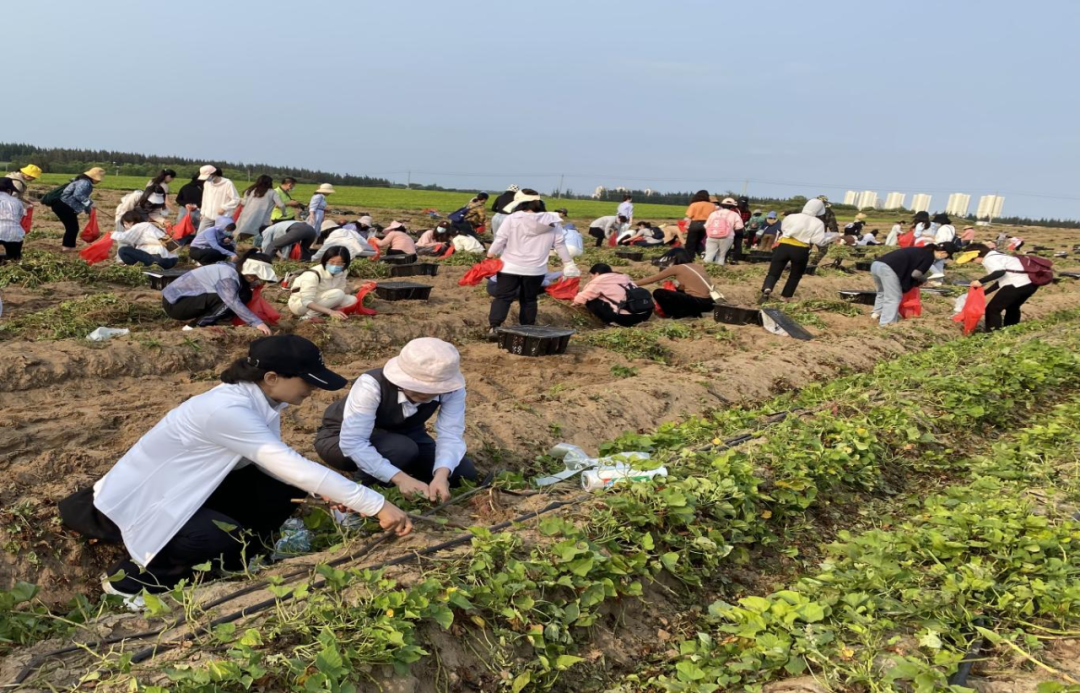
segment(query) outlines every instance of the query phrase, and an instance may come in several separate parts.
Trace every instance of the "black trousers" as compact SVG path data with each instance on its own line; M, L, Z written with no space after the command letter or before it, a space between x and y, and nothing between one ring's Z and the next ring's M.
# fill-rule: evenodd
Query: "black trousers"
M653 291L654 299L666 317L674 319L689 317L699 318L704 313L711 311L716 303L710 298L698 298L681 291L662 289L657 289Z
M64 203L59 201L50 206L63 225L65 230L62 242L62 245L67 248L75 248L79 230L78 215L71 207Z
M311 247L318 235L315 229L307 223L297 222L288 227L284 234L274 240L271 249L271 255L295 244L300 243L302 261L309 261L311 257Z
M706 234L704 221L692 221L688 226L687 231L686 250L695 258L701 253Z
M393 465L410 476L426 484L433 479L436 449L436 441L421 427L401 431L391 432L376 430L371 437L371 445ZM392 485L359 471L354 461L340 450L340 430L323 426L316 435L315 448L321 459L332 467L345 472L352 472L357 481L366 485ZM478 475L470 457L464 457L449 478L451 485L458 486L462 479L475 480Z
M124 578L112 584L123 593L136 593L144 589L152 593L168 591L179 582L194 575L193 567L211 560L214 567L230 571L242 570L245 560L272 550L273 535L297 507L291 500L308 494L266 474L253 463L229 474L205 502L143 569L128 556L109 569L110 577L123 570ZM60 503L61 516L69 527L83 534L112 543L122 543L120 532L114 523L93 506L93 490L89 488L78 492Z
M592 237L596 239L595 247L600 248L603 244L606 238L605 230L595 227L589 227L588 234Z
M735 239L731 249L730 258L733 262L740 262L744 257L743 246L745 242L745 230L737 230L733 233Z
M1021 306L1037 291L1038 287L1032 283L1022 287L1004 286L997 291L986 305L985 319L987 331L991 331L1017 324L1021 321Z
M791 266L789 275L782 292L782 297L791 298L794 294L806 270L809 260L811 247L800 247L789 244L782 243L773 250L770 267L761 291L771 291L790 262Z
M21 259L22 253L23 241L16 242L0 241L0 245L5 249L5 256L0 257L0 261L16 261Z
M228 260L228 256L212 248L196 247L189 248L189 257L190 259L203 265L208 265Z
M213 318L213 321L205 324L213 324L227 317L232 317L232 312L217 294L208 293L194 296L182 297L174 303L169 303L163 296L162 301L163 308L167 315L174 320L187 321L198 320L201 325L205 319Z
M585 303L585 307L594 315L606 324L615 324L624 327L630 327L639 324L648 320L652 314L651 310L647 313L639 315L623 314L617 312L609 302L599 298L589 300Z
M534 325L536 321L539 294L541 293L544 276L527 276L517 275L500 272L497 276L497 282L489 316L489 323L491 327L500 327L508 316L511 305L515 299L519 302L519 324L524 325Z

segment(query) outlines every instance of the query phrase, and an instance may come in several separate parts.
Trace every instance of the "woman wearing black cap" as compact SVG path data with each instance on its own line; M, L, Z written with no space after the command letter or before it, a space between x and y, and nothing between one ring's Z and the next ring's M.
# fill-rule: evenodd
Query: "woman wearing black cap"
M89 537L124 546L129 556L112 568L102 587L108 593L131 597L143 590L162 593L193 574L194 566L210 561L229 571L241 570L245 559L270 548L273 534L297 507L291 500L311 492L367 516L377 516L382 527L403 536L412 529L408 516L377 493L299 455L280 439L280 415L288 404L299 405L317 388L333 391L343 389L347 380L326 368L317 346L300 336L286 335L262 338L250 343L248 357L237 360L220 376L224 383L181 404L144 435L99 481L59 502L60 515L67 526Z

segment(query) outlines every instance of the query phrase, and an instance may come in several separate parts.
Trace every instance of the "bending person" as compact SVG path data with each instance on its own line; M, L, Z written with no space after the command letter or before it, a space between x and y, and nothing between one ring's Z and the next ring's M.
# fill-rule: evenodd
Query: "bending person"
M826 204L817 198L807 201L801 213L786 216L781 223L781 234L774 250L769 270L762 287L761 301L767 300L785 269L790 264L790 273L782 292L782 298L787 301L792 298L808 265L812 246L821 246L825 239L825 225L821 218L826 214Z
M899 308L903 295L915 287L924 284L927 280L927 276L935 262L942 261L949 257L953 249L951 245L938 246L933 243L924 246L901 248L883 255L871 264L871 272L877 288L877 294L871 317L878 320L881 326L886 326L900 321Z
M669 279L678 282L678 290L661 289L653 290L653 297L665 316L674 319L686 317L698 318L704 313L712 310L719 295L712 283L706 279L707 274L704 268L694 262L693 257L686 248L675 248L664 255L669 259L670 265L658 274L643 279L638 282L639 287Z
M298 454L280 439L281 412L289 405L299 405L317 389L340 390L348 381L326 368L317 346L300 336L287 335L257 339L250 344L247 357L235 361L221 376L223 384L190 399L171 411L133 446L99 481L60 502L59 508L64 524L85 536L124 546L129 555L111 568L102 586L107 593L134 596L144 588L149 592L163 592L195 574L195 566L210 561L226 571L242 571L246 558L272 549L272 536L297 507L291 499L313 493L367 516L377 516L382 527L403 536L412 529L408 517L378 493Z
M1018 257L999 252L989 246L977 244L969 247L957 260L958 265L972 262L981 263L988 272L987 275L970 283L970 287L979 287L996 282L996 286L987 290L986 294L995 293L986 303L985 320L987 332L1018 324L1022 318L1021 307L1040 288L1031 281L1030 275Z
M191 321L186 328L209 326L238 317L250 326L267 335L271 334L269 327L247 307L255 288L264 283L273 283L278 281L269 257L250 249L235 263L219 263L203 266L186 273L168 285L162 292L163 309L170 318L183 321Z
M590 268L589 273L591 278L587 285L572 299L574 304L583 305L595 316L607 325L630 327L646 321L650 318L654 310L654 305L648 291L636 286L629 276L614 272L608 264L598 263Z
M307 223L290 220L285 220L272 225L263 230L261 247L264 254L272 257L275 253L287 259L291 253L292 246L296 244L300 246L300 260L305 261L311 260L311 247L319 234L314 227Z
M355 381L347 398L328 406L315 440L316 451L325 462L339 470L357 472L361 481L385 486L396 485L404 496L419 496L443 502L450 499L449 488L464 479L474 480L477 475L464 441L466 402L465 380L460 370L460 355L453 345L435 338L420 338L411 341L383 367L366 372ZM425 423L437 414L434 439L426 432Z
M225 261L236 262L237 252L233 237L237 225L230 216L219 216L216 224L198 233L190 244L189 251L189 259L203 265L207 265Z

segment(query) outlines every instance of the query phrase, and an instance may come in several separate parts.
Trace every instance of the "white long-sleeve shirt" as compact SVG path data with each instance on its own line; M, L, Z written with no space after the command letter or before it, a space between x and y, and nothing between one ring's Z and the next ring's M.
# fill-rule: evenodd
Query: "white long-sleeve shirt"
M388 484L392 478L401 471L379 453L370 442L382 396L380 384L370 375L364 374L359 377L351 388L344 409L339 444L341 451L355 463L360 470ZM436 416L435 430L436 436L436 451L434 469L447 468L452 474L468 450L464 440L466 390L462 388L435 398L440 404ZM398 403L405 418L415 415L418 408L399 390Z
M280 414L287 404L272 405L260 388L252 383L223 384L192 398L170 412L146 434L94 485L94 505L118 526L132 560L145 567L204 503L230 472L251 462L276 478L299 489L320 495L364 515L376 515L385 504L382 495L292 451L280 438Z
M26 235L20 223L25 214L24 204L17 198L7 193L0 192L0 241L9 242L21 242Z
M545 212L537 213L518 211L508 216L501 224L492 245L489 249L489 255L500 257L503 262L502 272L522 276L540 276L546 274L549 254L553 249L564 263L572 263L572 258L566 246L565 235L561 228L561 219L557 214Z
M130 246L153 255L165 258L176 258L176 254L168 250L160 241L168 237L165 231L149 222L142 222L133 225L130 229L112 233L112 240L118 244L118 253L120 247ZM119 256L116 257L119 263Z
M240 202L238 191L232 181L226 178L219 178L216 182L206 181L203 188L202 202L200 206L201 213L204 217L215 218L220 214L232 216Z

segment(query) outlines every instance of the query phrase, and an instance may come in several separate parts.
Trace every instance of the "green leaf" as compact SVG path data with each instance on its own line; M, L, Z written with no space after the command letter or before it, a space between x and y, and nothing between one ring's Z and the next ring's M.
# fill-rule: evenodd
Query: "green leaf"
M555 662L555 668L558 670L565 670L577 663L584 661L584 658L568 655L559 655Z
M316 657L315 663L318 670L330 677L338 677L344 668L344 662L339 652L333 647L325 647Z
M13 597L16 604L30 601L38 593L38 587L30 583L18 581L9 593Z
M675 572L675 567L679 559L679 554L675 552L668 552L660 556L660 560L665 569L671 572Z
M531 672L526 671L515 678L512 684L511 693L520 693L524 688L527 685L531 682Z
M706 673L696 664L688 660L684 660L675 665L676 670L679 680L686 682L698 681L706 677Z
M930 649L936 650L940 650L943 644L937 632L929 628L918 640L920 646Z
M434 620L445 630L449 629L453 622L454 618L452 610L444 605L433 606L430 614L432 619Z

